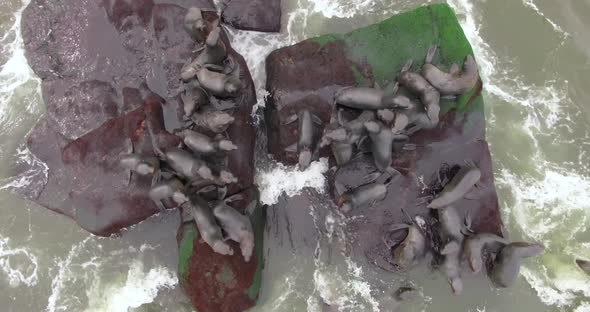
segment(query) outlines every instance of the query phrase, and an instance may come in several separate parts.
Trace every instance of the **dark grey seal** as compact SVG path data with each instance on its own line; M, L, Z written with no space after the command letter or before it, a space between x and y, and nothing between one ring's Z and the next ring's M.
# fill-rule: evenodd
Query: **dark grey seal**
M354 189L343 194L338 198L337 203L343 213L347 213L364 205L383 200L387 194L387 185L380 183L372 183L370 184L363 185Z
M480 233L467 238L464 245L464 254L468 261L471 270L475 273L479 273L483 266L482 250L489 249L490 252L495 253L509 243L508 240L494 234L488 233Z
M407 88L412 92L418 95L426 110L426 113L431 122L435 125L439 123L440 103L440 93L423 77L420 74L408 71L410 66L411 68L411 62L408 62L402 71L398 79L399 83L403 86ZM407 68L408 70L403 70Z
M378 170L382 172L389 171L392 163L392 156L393 140L395 136L391 129L380 123L373 121L365 123L365 125L372 143L371 145L371 149L375 165Z
M236 97L238 93L242 88L242 84L240 80L236 77L234 75L230 75L210 70L209 68L214 68L211 66L206 65L199 68L196 72L196 76L201 86L208 92L213 95L221 97Z
M297 151L299 160L298 162L300 170L305 170L309 165L311 163L314 149L314 123L320 125L322 124L321 120L307 109L303 109L297 114L289 117L284 124L289 124L295 121L298 121L298 141L284 150L292 152Z
M208 155L221 152L226 152L236 150L237 146L231 141L220 135L217 136L213 139L205 135L189 129L185 129L178 132L177 135L183 139L184 144L188 147L194 152L200 154Z
M227 204L227 200L220 200L214 206L213 213L219 222L224 231L226 232L229 239L239 243L242 254L246 262L249 262L253 252L255 241L254 234L250 218L247 216L240 213L232 207ZM250 205L256 205L257 201L253 201Z
M208 104L209 104L209 96L205 90L201 88L197 80L193 80L184 84L184 89L181 95L181 100L182 98L184 112L187 117L191 117L198 109Z
M452 95L461 95L467 92L473 88L479 78L479 74L477 64L473 56L469 54L465 59L462 72L457 64L453 64L449 73L444 72L432 64L432 61L437 50L437 46L432 46L429 51L426 62L422 68L421 72L425 79L429 81L440 93L440 94L445 96Z
M186 15L184 19L184 28L191 36L196 42L201 43L205 40L206 36L207 28L207 24L202 14L202 9L194 7L188 8L188 10Z
M219 65L226 59L227 55L227 49L225 45L221 39L221 34L222 30L217 21L213 29L209 34L206 39L205 44L201 49L199 54L193 62L195 65L199 65L214 64Z
M226 131L229 127L235 120L233 116L225 112L209 109L205 109L192 115L191 119L197 127L209 130L215 133L221 133Z
M473 162L467 162L466 165L461 167L461 168L448 184L445 186L443 190L427 207L432 209L436 209L445 207L464 197L479 181L481 177L481 172Z
M378 110L390 108L407 108L409 104L409 99L405 96L397 94L397 87L392 87L391 90L382 90L377 88L357 87L346 87L336 92L334 101L337 104L352 108L364 110Z
M389 232L399 231L397 230L407 229L408 232L405 238L399 245L394 247L393 252L393 258L395 263L401 268L406 269L412 266L426 254L426 239L422 231L416 222L411 223L413 224L397 224L393 225L389 228Z
M540 255L544 252L544 246L540 244L521 242L517 242L506 245L497 256L491 273L491 279L496 286L501 287L509 287L514 284L519 274L521 263L523 259Z
M224 255L233 255L233 249L224 241L221 229L218 225L209 205L199 194L192 194L190 197L190 201L184 204L182 209L190 209L202 239L217 253Z
M162 211L163 207L161 202L162 200L171 198L176 204L181 205L189 200L185 193L185 187L181 181L175 178L166 181L162 181L153 186L149 192L149 196L151 200L155 202Z

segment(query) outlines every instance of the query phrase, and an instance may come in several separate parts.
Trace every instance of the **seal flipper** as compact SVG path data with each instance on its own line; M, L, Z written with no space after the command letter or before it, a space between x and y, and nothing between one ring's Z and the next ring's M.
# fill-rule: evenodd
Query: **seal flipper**
M293 114L286 118L286 120L280 125L287 125L292 123L298 120L299 118L298 114Z
M298 152L297 151L297 143L294 143L284 149L284 151L294 153Z
M145 121L148 131L152 145L153 150L156 156L163 160L167 159L166 158L165 153L160 149L155 137L151 121L151 117L152 117L151 113L147 113Z
M456 74L460 73L461 70L458 64L454 63L453 63L450 68L449 73L452 75L456 75Z
M426 56L425 61L425 63L430 64L432 64L434 58L437 52L438 48L438 46L436 45L432 45L429 49Z
M586 274L590 275L590 261L580 259L576 259L576 263L580 269L582 269Z

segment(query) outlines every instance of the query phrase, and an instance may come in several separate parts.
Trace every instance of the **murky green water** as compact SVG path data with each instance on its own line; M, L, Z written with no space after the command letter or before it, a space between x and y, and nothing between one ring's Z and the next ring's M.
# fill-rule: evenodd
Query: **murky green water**
M577 257L590 258L590 170L587 165L590 147L590 51L590 0L449 0L459 15L467 36L474 48L484 81L488 131L501 205L512 239L541 241L548 247L545 256L527 261L516 287L504 290L493 289L485 279L465 274L465 292L460 298L452 296L445 280L437 272L415 272L410 276L388 276L360 267L325 247L336 245L323 233L297 233L289 241L282 222L274 223L267 235L268 260L260 302L255 311L314 311L320 295L353 311L392 311L392 304L386 306L378 289L369 289L368 281L383 285L412 282L420 288L421 296L401 309L405 311L535 311L590 311L590 278L577 269L573 261ZM18 12L24 6L20 0L0 0L0 65L0 190L0 305L3 311L121 311L144 304L138 311L190 311L176 281L175 233L178 225L174 213L152 218L130 230L118 239L96 238L82 231L71 221L12 195L6 190L7 186L27 182L26 177L14 177L13 170L18 161L26 161L21 142L44 111L38 91L40 85L26 65L18 32ZM264 87L263 56L275 48L325 33L351 31L429 1L357 0L283 0L283 33L277 34L234 32L233 44L247 58L258 87ZM328 224L319 202L313 202L309 212L274 211L270 214L293 221L293 228ZM315 253L318 245L323 252Z

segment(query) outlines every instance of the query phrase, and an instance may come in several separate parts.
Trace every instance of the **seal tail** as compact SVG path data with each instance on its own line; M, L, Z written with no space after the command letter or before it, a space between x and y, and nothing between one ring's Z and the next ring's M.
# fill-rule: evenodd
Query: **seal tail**
M161 159L165 159L165 155L161 149L160 149L154 134L151 117L152 117L151 113L147 113L145 121L148 131L152 145L154 153Z

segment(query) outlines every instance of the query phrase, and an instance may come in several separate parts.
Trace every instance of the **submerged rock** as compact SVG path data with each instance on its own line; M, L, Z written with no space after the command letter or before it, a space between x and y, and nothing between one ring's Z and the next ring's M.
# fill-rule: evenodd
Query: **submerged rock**
M269 152L279 161L289 164L297 163L297 154L284 149L296 142L298 136L296 123L287 125L290 116L305 108L320 117L323 123L322 129L327 126L334 111L334 93L345 87L354 86L372 87L376 83L382 87L395 80L400 70L409 59L414 59L414 69L422 67L429 46L439 44L439 56L433 61L444 70L448 70L453 63L462 64L465 57L473 52L451 8L445 4L434 4L392 17L380 23L341 35L327 35L311 39L274 51L268 56L266 65L268 98L265 113L268 129ZM469 210L473 231L500 234L502 225L494 183L490 153L485 137L485 121L481 79L473 89L455 100L442 100L441 105L440 122L435 128L421 130L410 136L410 143L417 145L414 150L399 150L393 154L393 167L402 173L390 182L386 198L352 211L349 215L362 217L347 222L345 231L349 233L352 241L351 255L376 264L391 263L391 253L385 246L382 239L385 229L392 224L409 222L401 209L413 216L421 214L427 222L432 217L425 205L415 205L416 200L436 188L438 172L472 159L482 171L481 188L476 200L461 199L454 204L463 217ZM363 177L375 171L371 157L354 157L352 162L340 168L334 177L329 177L334 193L336 184L343 186L345 190L353 189L364 183ZM331 157L330 163L335 164L330 151L326 149L319 154ZM310 229L293 229L293 231L307 231ZM332 200L338 197L333 193ZM393 266L384 269L394 270Z
M281 0L226 0L227 5L225 7L222 14L223 21L234 27L239 29L266 32L279 32L281 25Z

